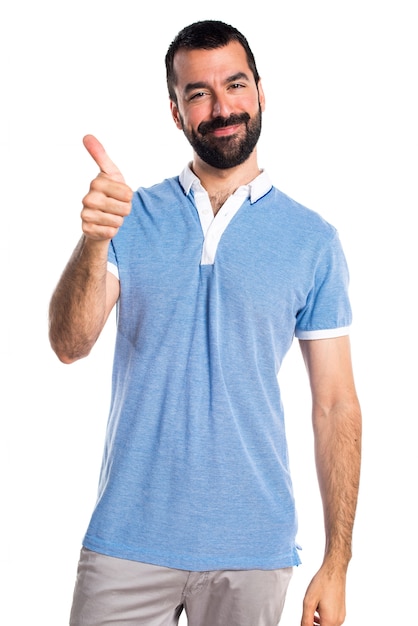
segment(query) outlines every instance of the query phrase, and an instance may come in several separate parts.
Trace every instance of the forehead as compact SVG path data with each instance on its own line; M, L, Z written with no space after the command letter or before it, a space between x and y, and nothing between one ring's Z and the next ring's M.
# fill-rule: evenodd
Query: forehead
M222 47L208 50L204 49L192 49L194 50L180 49L175 55L173 64L177 80L177 87L181 90L184 85L188 83L201 82L209 82L217 80L227 79L229 76L241 73L247 74L249 79L254 78L248 64L246 53L243 47L239 42L234 41Z

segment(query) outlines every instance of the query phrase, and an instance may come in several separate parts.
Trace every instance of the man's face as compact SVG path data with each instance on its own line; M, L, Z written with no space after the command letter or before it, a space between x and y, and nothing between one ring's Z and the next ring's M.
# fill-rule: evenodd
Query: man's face
M178 103L171 102L172 114L178 128L182 129L197 155L202 161L215 168L228 169L239 165L248 159L257 144L261 129L261 118L264 107L264 95L260 84L257 86L248 64L244 48L237 42L232 42L226 46L212 50L181 50L175 55L174 66L178 80L175 89Z

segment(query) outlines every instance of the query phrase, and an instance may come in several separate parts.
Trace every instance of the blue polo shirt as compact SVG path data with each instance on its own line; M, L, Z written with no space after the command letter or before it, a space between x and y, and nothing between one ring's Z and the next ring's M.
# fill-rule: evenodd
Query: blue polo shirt
M109 248L109 268L119 276L121 291L117 307L117 331L112 384L112 396L97 501L83 544L88 548L107 555L192 571L220 569L273 569L300 564L296 541L297 520L289 468L283 409L277 377L281 363L295 336L304 340L345 335L351 322L347 266L335 227L273 187L265 172L231 196L214 218L207 194L188 167L182 174L147 189L141 187L134 196L132 210Z

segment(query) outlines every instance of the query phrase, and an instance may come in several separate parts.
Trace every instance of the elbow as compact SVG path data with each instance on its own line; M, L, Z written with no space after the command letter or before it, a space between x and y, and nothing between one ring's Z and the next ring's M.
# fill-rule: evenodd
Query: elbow
M65 350L57 349L53 347L53 350L61 363L69 365L89 355L88 351L86 354L75 353Z
M64 364L68 364L68 365L73 363L81 358L82 357L75 357L65 352L57 351L59 350L54 350L54 351L60 362Z
M89 355L91 349L84 346L80 349L80 346L74 346L68 345L61 341L56 339L50 334L49 339L51 347L53 351L56 355L61 363L66 364L71 364Z

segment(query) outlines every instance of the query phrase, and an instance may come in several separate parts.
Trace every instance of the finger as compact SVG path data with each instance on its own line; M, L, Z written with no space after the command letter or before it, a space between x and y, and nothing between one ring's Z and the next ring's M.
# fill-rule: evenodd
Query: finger
M119 200L114 198L115 197L109 198L102 193L92 190L87 194L83 200L83 209L88 210L99 211L108 214L118 215L124 217L130 213L131 207L131 203L123 198Z
M131 202L133 193L131 189L124 183L113 179L101 173L91 182L90 190L97 193L102 194L108 198L127 203Z
M119 169L113 162L107 154L102 144L92 135L86 135L83 139L83 144L102 172L114 179L125 183L124 178Z
M110 227L116 229L120 228L123 222L123 215L114 213L104 212L99 210L95 210L87 208L84 208L81 213L81 216L83 224L83 229L87 227L91 229L103 227Z

